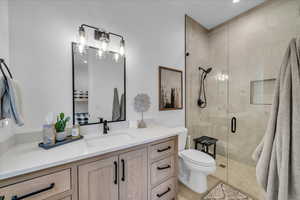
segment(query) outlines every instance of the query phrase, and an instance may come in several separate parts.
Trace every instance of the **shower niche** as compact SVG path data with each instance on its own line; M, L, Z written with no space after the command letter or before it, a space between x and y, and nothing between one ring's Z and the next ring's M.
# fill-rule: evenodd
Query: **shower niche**
M255 105L271 105L272 103L273 96L275 85L276 79L266 79L262 80L258 80L250 81L250 104Z

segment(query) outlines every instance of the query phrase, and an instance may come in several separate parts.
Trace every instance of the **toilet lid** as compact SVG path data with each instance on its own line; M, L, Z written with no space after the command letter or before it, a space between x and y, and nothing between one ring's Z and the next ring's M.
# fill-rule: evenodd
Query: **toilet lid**
M215 164L215 160L209 155L203 152L196 150L192 149L188 149L181 152L182 157L185 159L189 160L189 161L202 166L208 166L206 167L214 166Z

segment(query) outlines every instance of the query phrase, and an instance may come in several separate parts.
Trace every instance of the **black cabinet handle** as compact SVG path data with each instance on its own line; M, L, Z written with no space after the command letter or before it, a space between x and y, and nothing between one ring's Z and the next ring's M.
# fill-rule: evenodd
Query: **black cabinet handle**
M168 189L164 192L160 194L157 194L157 197L161 198L163 196L172 190L168 187Z
M236 132L236 117L232 117L231 122L231 132L234 133Z
M121 180L124 181L125 181L125 163L124 159L121 159L122 167L122 176Z
M0 200L4 200L5 198L5 196L0 196Z
M115 161L114 160L115 174L114 184L116 184L118 183L117 179L118 181L118 163Z
M13 196L11 200L20 200L33 196L46 191L53 189L55 185L55 183L51 183L49 186L43 189L27 194L23 196L19 197L17 195Z
M158 165L157 170L162 170L167 169L172 167L169 165L168 165L164 167L159 167Z
M172 146L168 146L167 148L162 149L158 149L157 152L160 152L158 153L166 151L172 148L170 147Z

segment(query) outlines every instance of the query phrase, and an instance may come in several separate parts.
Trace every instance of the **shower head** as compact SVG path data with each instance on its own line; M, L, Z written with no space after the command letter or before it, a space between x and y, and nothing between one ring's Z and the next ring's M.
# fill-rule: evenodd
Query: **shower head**
M205 72L208 74L209 73L212 71L212 68L208 68Z
M203 70L206 74L210 73L212 70L212 68L211 67L206 69L205 69L201 67L199 67L199 70Z

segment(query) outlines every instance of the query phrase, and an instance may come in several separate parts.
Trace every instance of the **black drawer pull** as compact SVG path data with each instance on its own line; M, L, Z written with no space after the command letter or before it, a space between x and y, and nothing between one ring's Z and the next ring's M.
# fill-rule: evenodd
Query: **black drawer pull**
M5 196L0 196L0 200L4 200L5 198Z
M169 147L163 149L159 149L156 151L160 153L171 149L171 146L167 146Z
M121 160L122 164L122 177L121 179L124 183L125 179L125 163L124 159Z
M33 196L46 191L53 189L55 185L55 183L51 183L48 187L34 192L27 194L23 196L18 197L17 195L13 196L11 200L20 200Z
M158 165L157 170L162 170L167 169L172 167L169 165L168 165L164 167L159 167Z
M115 170L115 175L114 184L117 184L118 176L118 164L115 160L114 162Z
M168 189L164 192L160 194L157 194L157 197L161 198L163 196L172 190L168 187Z

